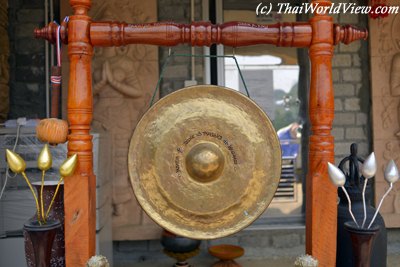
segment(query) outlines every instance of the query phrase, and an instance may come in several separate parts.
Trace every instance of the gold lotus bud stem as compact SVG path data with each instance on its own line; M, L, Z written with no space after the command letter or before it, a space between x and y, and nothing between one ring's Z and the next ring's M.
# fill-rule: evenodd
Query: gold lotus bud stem
M48 218L49 213L54 202L59 189L60 185L63 180L63 177L60 177L60 178L57 185L56 189L51 201L46 213L45 217Z
M52 167L52 158L50 150L47 144L45 144L40 153L37 161L38 167L42 172L42 176L40 193L41 211L42 218L45 223L47 221L46 220L44 212L44 205L43 194L44 182L45 172Z
M376 161L374 152L372 152L365 160L362 167L361 172L365 179L363 187L362 195L363 205L364 216L361 228L364 228L365 223L367 218L366 207L365 193L368 182L368 180L374 176L375 176L377 169L377 163Z
M54 202L60 186L65 176L66 177L71 176L74 172L76 168L77 164L77 154L75 154L70 157L66 159L60 167L60 169L59 171L61 176L59 180L54 194L46 213L46 217L48 217L48 215Z
M66 159L60 167L59 171L61 176L64 177L72 176L77 166L77 154L75 154L70 157Z
M45 170L42 170L41 186L40 191L40 198L41 210L41 214L43 222L46 223L46 219L44 213L44 207L43 192L44 184Z
M26 164L24 160L16 153L8 149L6 149L6 156L8 165L11 170L15 173L19 174L24 172L26 168Z
M352 206L351 208L352 203L347 191L344 186L346 181L346 178L343 172L337 167L333 164L329 162L328 163L328 172L331 182L336 186L341 188L345 194L347 198L348 202L348 206L349 212L353 220L359 229L359 224L358 224L352 211Z
M41 214L38 200L36 195L28 178L25 173L26 172L21 172L22 176L26 179L25 180L29 187L32 193L36 203L36 205L38 220L38 221L41 226L40 214Z

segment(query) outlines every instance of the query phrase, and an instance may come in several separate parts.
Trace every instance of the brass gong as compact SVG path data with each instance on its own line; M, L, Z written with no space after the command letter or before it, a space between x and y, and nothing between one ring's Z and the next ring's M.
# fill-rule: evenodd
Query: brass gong
M267 207L271 201L279 183L281 168L281 154L280 145L274 129L268 117L252 100L238 92L227 88L209 85L201 85L182 89L168 95L155 103L142 118L138 124L131 140L128 157L130 178L137 200L148 215L163 228L182 236L197 239L210 239L223 237L237 232L252 223Z

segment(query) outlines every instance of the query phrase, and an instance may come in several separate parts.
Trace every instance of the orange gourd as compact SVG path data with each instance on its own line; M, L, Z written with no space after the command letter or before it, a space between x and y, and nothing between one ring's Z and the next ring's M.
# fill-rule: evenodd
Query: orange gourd
M67 121L59 119L53 118L48 118L40 121L36 128L36 132L37 138L41 141L46 143L46 142L52 145L56 145L61 143L65 143L67 141L68 131L68 125Z

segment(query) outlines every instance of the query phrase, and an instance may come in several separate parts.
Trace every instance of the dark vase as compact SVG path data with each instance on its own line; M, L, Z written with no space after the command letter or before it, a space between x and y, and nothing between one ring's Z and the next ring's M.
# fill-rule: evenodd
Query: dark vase
M378 225L372 225L371 229L357 227L353 221L349 221L344 224L345 229L350 235L353 252L354 267L371 267L371 256L372 246L374 242L376 236L379 230L380 229Z
M50 263L52 255L52 249L55 236L57 231L61 226L61 222L57 220L48 220L46 224L42 225L39 225L38 221L31 221L31 220L24 224L24 230L29 238L30 241L33 248L32 260L31 264L35 267L50 267L51 265Z
M48 220L56 220L61 223L61 227L57 228L56 233L51 251L50 267L65 267L65 252L64 229L64 213L63 190L63 184L61 184L56 197L49 213ZM45 181L43 192L44 208L45 212L46 212L54 195L57 185L57 181ZM27 262L27 267L35 267L34 262L34 248L30 239L30 237L24 229L25 249L25 254ZM39 204L40 202L40 192L41 182L33 183L38 193ZM32 221L37 221L37 213L29 220Z
M349 216L348 206L348 202L342 190L339 188L339 194L340 202L338 206L338 215L337 238L337 267L354 267L353 253L353 249L351 245L350 233L345 228L344 223L353 219ZM379 231L376 236L374 244L372 245L371 267L386 267L387 255L387 233L384 221L379 212L373 224L379 227ZM360 226L361 226L364 216L362 198L362 192L356 187L346 187L347 190L352 201L352 211ZM365 226L367 228L376 210L370 205L371 193L371 188L369 185L366 191L366 202L367 218Z
M353 143L350 148L350 155L346 157L340 162L339 167L346 175L346 180L345 187L348 193L352 203L352 211L359 225L361 225L364 218L364 214L362 196L362 190L365 178L360 174L360 165L365 160L357 156L357 144ZM339 199L338 210L337 233L337 248L336 267L354 267L353 252L350 236L343 225L348 221L352 221L348 208L348 201L342 189L338 189L338 194ZM380 228L372 248L371 265L373 267L386 267L387 255L387 234L385 224L382 216L378 213L374 223ZM369 183L366 188L366 193L365 197L366 201L366 209L367 217L365 227L368 226L376 210L371 204L372 192L371 183Z

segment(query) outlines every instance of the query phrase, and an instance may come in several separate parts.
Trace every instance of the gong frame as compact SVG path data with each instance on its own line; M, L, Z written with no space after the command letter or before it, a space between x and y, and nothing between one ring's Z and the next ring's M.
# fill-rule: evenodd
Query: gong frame
M332 80L332 61L334 45L341 43L348 44L356 40L367 38L367 30L358 30L350 26L333 25L333 19L329 14L317 13L307 22L283 23L264 25L239 22L232 22L216 25L206 22L194 22L190 24L163 23L131 24L112 22L94 22L88 14L92 0L69 0L73 13L68 22L63 23L61 29L61 38L64 43L68 43L68 53L70 64L67 112L70 129L68 148L68 154L78 154L78 166L74 175L65 181L64 189L65 217L65 242L67 267L84 266L87 260L95 254L95 222L96 218L95 203L96 180L93 171L93 147L90 132L93 113L93 101L91 67L94 46L118 46L132 44L149 44L165 46L173 46L186 43L192 46L209 46L213 43L236 47L257 44L267 44L290 47L308 47L311 65L311 80L309 94L309 114L312 133L310 137L309 154L309 170L306 183L306 252L319 260L320 267L335 267L336 251L336 227L337 213L336 204L337 198L335 189L329 181L327 170L327 162L334 162L334 140L331 131L334 114L334 94ZM57 33L57 25L51 23L44 28L35 31L35 36L55 42ZM330 0L311 0L312 5L328 6L332 4Z

